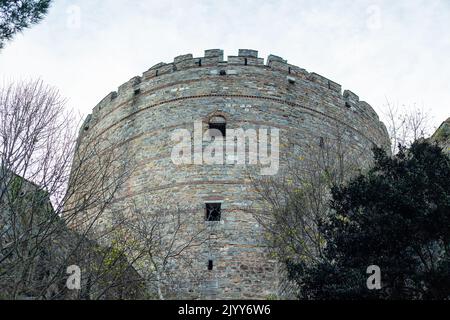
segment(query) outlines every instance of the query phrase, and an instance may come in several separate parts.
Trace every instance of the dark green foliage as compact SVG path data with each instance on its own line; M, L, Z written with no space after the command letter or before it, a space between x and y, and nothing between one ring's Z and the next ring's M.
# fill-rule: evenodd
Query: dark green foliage
M43 19L49 7L51 0L0 0L0 49L3 47L6 41L11 39L16 33L37 23Z
M425 142L415 142L409 149L401 148L399 153L393 158L389 157L380 149L374 150L375 158L375 166L365 175L360 175L344 186L334 187L331 213L319 228L327 243L321 262L314 265L288 264L291 277L300 287L299 297L317 299L360 299L364 298L389 299L450 299L450 159L444 155L439 147ZM367 276L366 271L369 265L378 265L381 269L382 288L378 290L369 290L366 285Z

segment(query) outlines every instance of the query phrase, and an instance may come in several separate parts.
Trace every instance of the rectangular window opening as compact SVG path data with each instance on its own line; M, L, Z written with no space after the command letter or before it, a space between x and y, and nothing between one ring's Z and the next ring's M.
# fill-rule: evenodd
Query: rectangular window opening
M209 123L209 128L210 130L215 129L219 130L222 134L223 137L227 136L226 135L226 123Z
M208 270L211 271L213 270L213 260L209 260L208 263Z
M221 219L221 203L206 203L206 215L205 217L206 221L220 221Z

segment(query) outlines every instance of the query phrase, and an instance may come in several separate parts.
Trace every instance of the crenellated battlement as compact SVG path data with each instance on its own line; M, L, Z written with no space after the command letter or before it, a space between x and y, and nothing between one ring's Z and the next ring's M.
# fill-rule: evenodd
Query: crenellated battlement
M297 84L301 86L308 82L313 87L317 87L317 90L323 90L331 95L336 95L348 109L365 117L378 121L379 119L376 113L370 105L363 101L359 101L359 97L354 93L348 90L342 91L341 85L325 77L314 72L309 72L302 68L288 63L287 59L274 55L269 55L266 61L262 58L258 57L258 51L250 49L239 49L237 56L230 55L224 61L224 51L220 49L210 49L205 51L203 57L195 57L190 53L176 56L172 63L167 63L161 62L151 67L140 76L134 77L120 86L117 91L109 93L105 98L101 100L93 110L92 117L94 122L103 114L102 110L106 107L116 104L120 104L133 98L146 91L150 87L158 87L159 84L165 81L163 76L182 71L204 68L209 68L208 76L235 75L239 75L239 73L245 73L245 67L253 68L285 74L286 85L291 85L291 88L296 88Z

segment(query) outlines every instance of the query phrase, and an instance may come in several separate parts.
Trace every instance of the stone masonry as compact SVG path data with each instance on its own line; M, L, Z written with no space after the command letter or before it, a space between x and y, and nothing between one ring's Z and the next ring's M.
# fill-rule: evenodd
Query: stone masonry
M191 293L199 293L195 297L234 299L248 298L263 299L279 295L279 274L276 261L272 260L263 244L262 229L249 211L242 209L256 197L251 193L247 167L234 165L175 165L170 157L174 143L171 138L174 130L182 128L192 131L195 121L203 120L205 130L213 116L225 119L227 128L278 128L280 133L280 165L292 154L286 152L287 141L302 148L306 139L310 143L319 143L320 139L332 137L334 128L339 125L345 129L345 143L362 152L368 162L372 153L363 151L374 145L389 146L386 128L370 105L348 90L342 91L341 85L322 76L287 63L283 58L271 54L265 62L254 50L239 50L238 56L229 56L225 62L222 49L205 50L204 57L195 58L190 54L177 56L172 63L160 63L120 86L117 92L111 92L95 107L84 123L79 138L80 145L101 137L114 137L133 154L136 168L117 198L117 202L133 199L138 203L148 202L159 207L162 198L167 204L188 205L195 207L191 221L192 229L209 223L215 224L214 233L215 244L212 248L206 243L198 249L189 274L185 272L183 288L185 298L194 297ZM205 222L205 207L208 202L221 203L221 217L219 222ZM196 274L203 275L201 282L193 280Z

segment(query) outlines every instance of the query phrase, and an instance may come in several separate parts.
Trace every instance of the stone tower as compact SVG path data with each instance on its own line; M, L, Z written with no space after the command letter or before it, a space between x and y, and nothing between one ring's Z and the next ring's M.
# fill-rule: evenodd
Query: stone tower
M151 205L189 204L196 208L192 214L191 228L214 223L214 246L204 244L197 249L188 273L184 273L181 297L219 298L266 298L279 293L279 278L276 261L272 260L263 245L261 227L249 211L242 208L255 196L251 191L247 167L227 164L193 164L175 165L171 157L174 144L172 136L176 129L194 130L194 122L203 121L202 131L210 127L220 129L275 128L279 130L280 150L280 168L292 154L287 152L285 144L296 144L301 150L305 141L319 144L323 138L331 136L335 127L339 125L345 129L345 143L364 154L368 161L371 157L370 152L364 152L374 145L387 146L389 141L385 127L369 104L360 100L356 94L347 90L342 93L340 85L324 77L287 63L283 58L271 54L265 63L255 50L239 50L238 55L224 60L222 49L206 50L203 57L195 58L190 53L176 57L172 63L160 63L120 86L117 92L110 93L95 107L84 123L79 138L80 145L103 136L114 137L133 154L136 167L117 197L117 203L132 199L140 203L151 203L144 210L151 210ZM215 211L217 215L210 222L204 212ZM163 198L166 203L159 203Z

